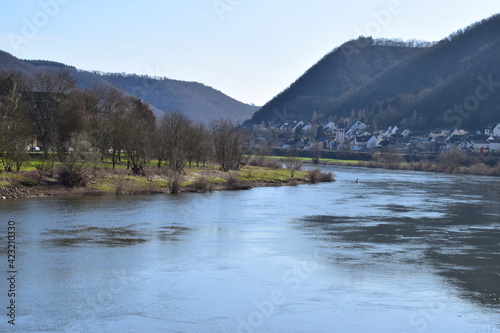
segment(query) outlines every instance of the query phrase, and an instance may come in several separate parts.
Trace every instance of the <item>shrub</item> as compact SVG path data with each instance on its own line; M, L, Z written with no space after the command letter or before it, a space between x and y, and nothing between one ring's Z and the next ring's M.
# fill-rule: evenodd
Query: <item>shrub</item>
M247 164L251 166L261 166L262 164L260 159L252 157L253 158L250 158Z
M429 171L433 170L434 167L431 162L430 162L426 160L422 160L413 164L413 166L414 170L419 171Z
M252 157L248 162L247 164L251 166L260 166L269 168L274 169L280 169L282 168L282 164L280 160L273 158L258 158Z
M282 169L282 163L278 159L268 158L263 161L263 165L261 166L273 169Z
M182 178L183 178L181 174L180 173L175 171L170 171L172 172L169 172L167 184L170 192L171 194L175 194L179 193L181 186Z
M226 179L226 189L231 190L233 190L248 189L252 187L247 184L248 183L243 182L236 177L237 176L230 174Z
M86 185L85 179L80 172L71 168L66 167L62 169L62 170L59 174L58 178L58 182L64 185L69 187L84 186Z
M227 177L226 182L226 188L231 189L236 189L239 187L239 183L240 183L239 179L233 175L231 175Z
M309 180L309 182L313 184L318 182L318 179L321 172L321 170L317 169L310 169L312 170L308 170Z
M478 163L473 165L468 169L468 173L478 175L490 175L494 173L494 169L490 167L483 163Z
M64 167L60 173L58 179L61 184L71 187L80 186L85 186L85 179L95 168L100 158L100 154L91 144L84 135L77 135L71 138L70 143L71 150L66 157L66 162Z
M465 152L461 151L447 151L445 152L441 152L437 158L436 161L440 170L445 172L452 173L456 172L462 167L471 165L472 160Z
M333 182L334 180L334 176L332 172L324 172L319 169L315 168L317 169L312 169L308 171L309 178L309 182L312 184L319 182Z
M213 185L206 177L202 176L193 183L192 185L195 190L199 192L211 192L212 190L212 185Z
M335 176L333 172L323 172L320 174L319 181L320 182L331 182L335 181L334 176Z
M29 180L33 182L34 185L33 186L41 184L42 181L44 176L44 172L38 169L36 170L28 171L24 173L25 177Z

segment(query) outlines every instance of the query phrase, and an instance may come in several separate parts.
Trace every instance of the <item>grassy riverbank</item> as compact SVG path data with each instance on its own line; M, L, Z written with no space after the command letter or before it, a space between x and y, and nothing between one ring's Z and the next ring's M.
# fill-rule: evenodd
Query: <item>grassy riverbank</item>
M289 169L255 166L245 166L238 171L222 172L217 166L211 165L196 167L186 167L182 173L178 174L164 167L158 169L153 162L143 175L137 175L127 168L125 163L120 163L113 169L109 161L105 161L98 166L89 170L85 177L85 183L81 186L69 187L61 184L60 175L63 165L59 163L47 164L42 168L39 161L34 160L27 162L19 172L0 172L0 199L40 197L54 197L114 194L115 195L123 195L186 192L206 192L220 190L230 190L249 189L253 187L274 186L290 186L321 181L333 181L333 174L324 174L323 178L309 171L295 171L293 178Z
M410 162L405 159L403 155L387 153L382 154L380 153L374 154L373 159L369 161L361 160L356 160L326 159L328 158L320 159L317 164L361 167L378 168L397 170L407 170L433 172L456 174L465 174L489 176L500 176L500 158L492 156L469 155L464 152L456 151L442 152L438 157L431 159L417 156ZM311 157L300 157L299 159L304 163L314 163ZM281 161L285 161L285 157L272 157Z

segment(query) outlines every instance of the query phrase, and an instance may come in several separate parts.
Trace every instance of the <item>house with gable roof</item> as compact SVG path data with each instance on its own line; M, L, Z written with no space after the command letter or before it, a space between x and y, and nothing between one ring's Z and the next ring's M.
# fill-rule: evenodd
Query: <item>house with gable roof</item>
M492 132L492 136L495 137L500 137L500 123L499 123L493 128Z

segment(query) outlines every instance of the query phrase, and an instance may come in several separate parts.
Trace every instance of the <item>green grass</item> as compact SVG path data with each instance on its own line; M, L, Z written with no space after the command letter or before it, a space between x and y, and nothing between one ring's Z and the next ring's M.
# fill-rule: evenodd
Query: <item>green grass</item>
M204 179L208 182L214 184L224 184L228 181L225 178L218 176L197 175L196 176L195 174L196 180L194 181L199 180ZM194 182L190 182L191 184L195 182L193 181Z
M228 181L226 179L221 177L220 177L209 176L205 177L208 182L215 184L224 184Z
M53 162L49 159L45 161L42 160L38 158L31 158L23 163L20 170L22 172L36 171L37 169L43 165L46 168L52 168L52 166L55 168L59 167L65 164L57 160Z
M104 159L98 166L95 178L90 177L87 182L87 190L104 193L127 194L133 194L163 192L168 192L168 170L164 167L157 169L157 161L152 161L148 170L150 177L132 175L130 170L125 170L127 166L127 160L117 162L115 170L111 170L113 162L109 159ZM237 177L244 185L253 183L268 184L276 184L287 183L294 180L307 180L307 173L303 171L296 171L293 179L288 169L275 169L252 166L246 166L238 171L224 172L220 171L220 167L214 164L197 167L194 163L191 167L186 166L180 188L187 189L196 188L206 182L210 188L224 188L231 176ZM52 160L43 161L37 157L26 162L20 172L0 172L0 187L11 185L22 187L31 187L35 186L35 190L42 190L47 183L42 183L42 187L36 189L37 170L42 166L46 169L52 168ZM54 160L54 169L65 164ZM199 180L204 180L201 184L195 184ZM305 158L302 160L310 160Z
M290 170L286 169L272 169L260 167L250 166L245 166L240 170L239 175L239 179L252 182L277 182L275 181L286 182L292 180ZM307 172L301 171L296 171L294 177L296 179L303 179L307 177Z
M369 163L365 161L353 160L347 160L333 159L321 158L320 157L319 162L340 164L343 165L363 165ZM297 157L298 160L302 162L308 163L312 162L312 158L310 157ZM287 158L284 156L266 156L265 158L281 160L285 160Z
M144 192L159 191L167 186L167 180L149 180L145 177L124 175L111 175L113 176L101 177L97 182L93 184L89 184L89 187L92 189L103 192L122 192L126 193L135 192Z
M320 162L332 163L346 165L363 165L369 163L365 161L352 160L348 160L330 159L320 159Z
M113 167L111 158L105 158L98 166L102 167L106 169L112 169L112 167ZM123 161L117 161L115 165L115 169L119 169L123 170L127 168L127 161L125 160L121 160Z
M19 184L25 186L32 187L30 186L35 186L36 184L34 180L30 179L19 173L12 173L2 172L4 173L0 173L0 186L14 185Z

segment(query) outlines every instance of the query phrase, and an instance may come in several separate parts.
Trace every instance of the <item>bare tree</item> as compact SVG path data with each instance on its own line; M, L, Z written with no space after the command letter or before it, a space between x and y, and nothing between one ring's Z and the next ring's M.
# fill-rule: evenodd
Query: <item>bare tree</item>
M130 106L129 110L125 113L121 119L123 128L126 134L123 139L123 147L128 161L128 165L135 174L145 174L145 171L153 155L152 137L155 129L155 118L148 105L142 102L141 100L131 97L129 100Z
M289 168L290 172L291 178L294 178L295 174L295 172L301 169L302 165L302 163L299 157L299 150L294 147L289 147L286 151L285 165L288 170Z
M28 118L27 106L24 102L18 88L18 83L14 77L9 75L0 78L0 161L6 171L11 171L15 169L19 171L27 157L26 147L32 139L32 128Z
M94 86L88 90L84 96L85 100L86 108L90 114L88 130L92 144L100 150L104 154L110 152L111 156L113 169L116 167L116 163L121 160L121 156L126 135L125 116L129 109L130 105L128 97L115 88L106 86Z
M192 145L194 134L192 121L179 112L171 112L162 119L159 130L161 142L160 145L160 151L161 157L167 161L170 168L180 173L191 159L194 150Z
M30 92L29 97L31 105L31 118L35 125L37 136L43 143L45 147L45 154L46 158L50 147L55 145L57 138L57 132L58 124L61 120L60 111L61 104L65 100L72 89L74 88L75 82L69 75L68 71L62 71L55 73L39 71L35 74L28 83Z
M56 124L55 145L59 154L61 162L63 161L67 152L70 147L70 139L80 133L82 133L86 130L88 117L85 105L84 93L79 90L75 90L70 92L60 104L58 110L58 120Z
M212 123L211 130L215 161L216 161L224 172L232 170L240 170L247 162L249 158L244 155L244 146L246 141L242 132L233 126L232 122L227 120L220 120Z
M153 137L154 147L154 155L157 160L157 168L161 168L163 163L168 159L169 149L167 145L168 141L168 126L161 120L159 125L156 129Z
M213 149L212 148L210 137L210 132L201 124L197 125L192 128L193 134L191 140L190 146L192 152L190 160L190 164L195 161L198 168L201 162L204 166L207 161L211 158Z
M182 174L180 172L173 170L168 170L167 183L167 185L171 194L178 194L181 188L181 185L183 178Z
M77 134L70 139L70 144L71 148L66 158L66 162L63 169L59 175L59 181L63 184L70 187L85 185L86 179L96 166L100 159L100 153L93 147L84 134Z
M322 148L322 143L320 142L316 142L315 144L314 142L312 149L311 147L310 152L312 156L312 160L313 164L318 164L321 158Z
M258 161L258 165L263 167L266 157L272 154L273 150L271 144L264 140L261 140L256 146L254 149L254 154Z

